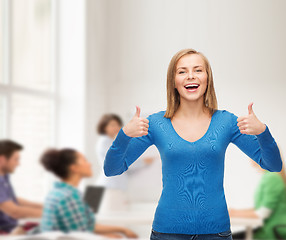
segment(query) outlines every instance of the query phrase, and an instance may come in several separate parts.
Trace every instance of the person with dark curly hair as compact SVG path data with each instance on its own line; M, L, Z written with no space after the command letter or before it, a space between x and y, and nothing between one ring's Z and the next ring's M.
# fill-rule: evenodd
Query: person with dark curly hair
M48 194L45 200L42 218L40 225L40 232L53 231L61 231L65 232L78 231L83 231L92 232L109 237L116 238L121 238L125 236L129 238L137 238L137 235L129 229L123 227L102 225L95 222L95 217L92 210L84 201L81 193L77 188L81 180L86 177L91 177L92 175L91 165L86 159L83 154L73 149L66 148L64 149L49 149L43 154L40 160L45 169L56 175L60 180L59 182L55 182L54 187Z

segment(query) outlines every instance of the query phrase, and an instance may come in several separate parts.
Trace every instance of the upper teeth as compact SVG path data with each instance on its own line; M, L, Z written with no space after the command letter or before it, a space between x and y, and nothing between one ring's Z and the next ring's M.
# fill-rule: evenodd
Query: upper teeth
M195 86L200 86L197 84L189 84L184 87Z

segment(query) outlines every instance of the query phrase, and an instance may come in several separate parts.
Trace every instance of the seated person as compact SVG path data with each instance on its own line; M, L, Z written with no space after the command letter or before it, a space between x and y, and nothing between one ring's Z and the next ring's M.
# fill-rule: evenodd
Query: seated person
M9 234L17 227L18 223L18 219L27 218L40 218L42 214L42 205L25 200L16 196L14 192L8 176L13 173L19 164L20 151L24 148L19 144L10 140L0 140L0 230L1 234Z
M286 178L284 164L281 172L270 172L266 170L261 168L255 161L251 161L252 165L259 171L263 173L258 187L255 193L255 205L254 209L229 209L230 217L258 218L262 218L264 222L263 226L255 229L253 235L253 239L276 239L274 233L273 228L278 225L285 225L285 228L280 230L278 228L278 232L286 239L286 197ZM245 239L245 232L233 233L233 239Z
M40 161L47 170L59 177L61 181L55 183L53 188L49 193L45 200L44 208L40 226L40 232L51 231L61 231L65 232L76 231L85 231L92 232L109 237L122 238L124 235L129 238L137 238L137 235L130 230L122 227L101 225L102 224L95 223L95 217L93 212L89 206L83 201L83 198L80 192L77 188L81 180L86 177L91 177L92 175L91 165L81 153L72 149L63 149L59 150L55 149L48 149L42 156Z

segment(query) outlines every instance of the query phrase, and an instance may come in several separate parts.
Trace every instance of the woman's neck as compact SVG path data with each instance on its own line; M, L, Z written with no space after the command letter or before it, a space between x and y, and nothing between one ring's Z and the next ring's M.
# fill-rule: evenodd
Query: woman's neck
M74 175L72 176L71 176L67 179L65 179L62 181L77 188L81 180L81 177L78 175Z
M206 114L209 114L208 110L207 112L207 107L205 106L203 101L203 97L202 97L196 101L189 101L182 98L181 97L180 104L180 105L176 113L177 118L178 116L189 119L197 119L201 117Z

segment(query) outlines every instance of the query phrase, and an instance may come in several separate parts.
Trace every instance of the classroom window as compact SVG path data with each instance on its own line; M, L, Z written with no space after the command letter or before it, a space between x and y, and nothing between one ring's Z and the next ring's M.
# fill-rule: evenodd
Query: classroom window
M20 165L12 176L12 181L16 191L17 195L35 200L42 200L44 196L45 184L45 171L39 163L39 157L46 148L55 145L55 125L57 100L56 95L55 81L52 74L53 70L52 59L53 48L51 0L0 0L0 7L2 13L0 17L0 38L1 45L0 50L1 56L0 65L1 69L0 84L0 137L12 139L24 145Z

